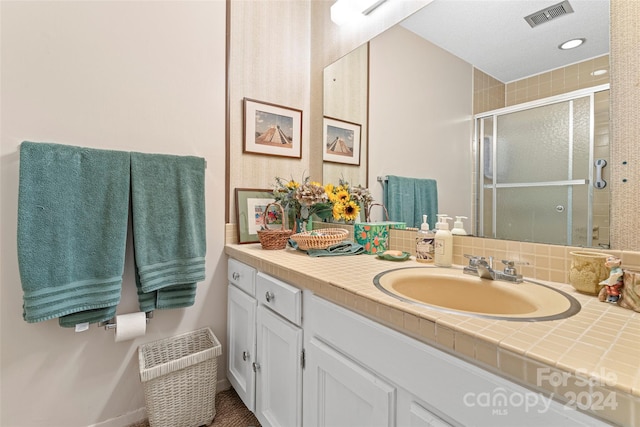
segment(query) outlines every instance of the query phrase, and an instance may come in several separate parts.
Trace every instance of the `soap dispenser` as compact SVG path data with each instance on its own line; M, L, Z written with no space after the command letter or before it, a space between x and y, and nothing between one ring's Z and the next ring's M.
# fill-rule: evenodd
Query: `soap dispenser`
M467 219L467 217L463 216L455 216L456 220L454 223L454 227L451 231L452 236L453 235L467 235L467 233L465 229L462 221L463 219Z
M453 238L449 226L448 220L453 219L444 214L437 214L438 220L436 226L437 230L435 234L434 245L435 245L434 254L435 265L441 267L451 267L453 258Z
M420 228L417 233L416 242L416 261L423 263L434 263L434 243L435 233L429 229L429 225L427 219L427 215L423 215L423 221Z

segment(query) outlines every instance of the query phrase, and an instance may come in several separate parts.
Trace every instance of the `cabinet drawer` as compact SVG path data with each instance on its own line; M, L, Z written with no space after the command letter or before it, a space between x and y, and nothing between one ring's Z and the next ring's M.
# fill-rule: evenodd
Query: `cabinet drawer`
M256 277L256 297L260 303L268 307L288 320L297 325L301 325L301 297L302 293L301 289L292 286L275 278L260 272Z
M245 292L252 296L255 296L255 283L256 269L238 261L233 259L228 259L228 281L234 284Z

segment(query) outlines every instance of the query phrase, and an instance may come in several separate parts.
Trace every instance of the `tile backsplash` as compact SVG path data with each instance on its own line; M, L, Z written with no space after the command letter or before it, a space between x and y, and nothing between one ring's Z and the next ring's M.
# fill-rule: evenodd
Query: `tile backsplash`
M614 255L622 259L623 268L640 268L640 252L601 249L554 245L463 236L454 236L453 260L454 264L464 265L468 263L464 255L482 256L486 257L493 256L497 264L502 260L511 260L516 261L518 271L525 276L541 280L563 283L568 283L568 277L571 260L571 251L586 250ZM390 230L390 248L406 251L415 255L415 244L416 230Z
M481 238L470 236L454 236L453 260L454 264L464 265L468 263L464 255L482 256L486 257L493 256L497 267L501 260L511 260L522 263L516 266L519 272L524 276L535 279L563 283L568 283L568 277L572 251L584 250L609 254L622 258L622 268L640 269L640 252L577 247ZM415 246L416 230L411 229L407 230L390 230L390 237L389 248L408 252L415 256ZM237 243L236 224L226 224L226 243ZM352 225L343 227L352 230ZM333 226L337 224L327 224Z

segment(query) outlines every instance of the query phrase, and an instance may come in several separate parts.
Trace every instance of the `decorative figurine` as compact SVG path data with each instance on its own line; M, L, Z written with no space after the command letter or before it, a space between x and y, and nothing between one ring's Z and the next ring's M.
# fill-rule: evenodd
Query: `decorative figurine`
M601 296L600 301L604 301L612 303L617 303L620 298L622 288L624 284L623 279L623 271L621 267L621 259L610 255L605 262L605 266L610 269L610 274L608 278L600 283L600 284L605 286L600 293ZM606 293L606 300L603 298Z

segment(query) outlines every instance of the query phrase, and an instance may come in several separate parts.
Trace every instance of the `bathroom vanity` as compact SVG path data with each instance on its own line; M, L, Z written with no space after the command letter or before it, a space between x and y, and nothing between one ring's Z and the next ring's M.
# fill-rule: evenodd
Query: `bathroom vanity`
M240 395L246 392L256 397L243 398L264 426L346 426L547 425L635 425L639 407L638 390L629 385L626 372L588 362L592 355L572 352L577 341L562 337L563 331L582 327L587 335L594 319L615 318L622 325L611 337L608 351L618 351L637 338L637 313L598 302L596 298L578 294L568 285L548 283L574 296L583 307L580 312L566 319L532 322L486 319L436 310L395 299L376 288L372 279L379 273L396 268L420 266L413 259L402 263L387 262L369 255L315 258L290 249L277 251L262 250L259 244L242 245L228 244L225 251L229 256L229 324L228 335L229 379Z

